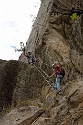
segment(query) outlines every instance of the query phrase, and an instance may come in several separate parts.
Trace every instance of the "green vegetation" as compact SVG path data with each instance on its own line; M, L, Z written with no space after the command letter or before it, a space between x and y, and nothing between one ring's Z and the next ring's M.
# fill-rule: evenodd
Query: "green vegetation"
M70 17L73 21L77 19L78 18L77 13L73 13Z

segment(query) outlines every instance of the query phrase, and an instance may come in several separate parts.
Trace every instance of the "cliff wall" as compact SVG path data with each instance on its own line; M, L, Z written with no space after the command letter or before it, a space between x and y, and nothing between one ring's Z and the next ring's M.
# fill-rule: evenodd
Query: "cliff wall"
M9 109L15 108L5 115L4 117L2 112L1 114L0 125L56 125L83 125L83 63L82 65L83 59L83 15L81 14L77 19L73 21L67 13L67 15L61 14L63 9L71 9L71 1L61 0L42 0L42 2L35 22L34 22L32 31L28 40L26 44L26 52L31 51L36 58L39 60L37 65L28 64L28 59L24 55L24 53L21 54L18 61L12 61L14 60L6 61L0 60L0 94L1 92L0 99L0 110L3 111L8 108ZM61 84L62 95L56 95L56 91L54 89L51 85L51 82L46 82L46 75L50 75L54 72L52 68L52 64L56 61L60 62L66 73L62 83ZM77 1L73 1L72 6L76 5L75 8L76 9L79 7ZM82 1L80 8L83 7ZM52 82L53 82L55 78L52 78ZM60 10L58 14L55 13Z

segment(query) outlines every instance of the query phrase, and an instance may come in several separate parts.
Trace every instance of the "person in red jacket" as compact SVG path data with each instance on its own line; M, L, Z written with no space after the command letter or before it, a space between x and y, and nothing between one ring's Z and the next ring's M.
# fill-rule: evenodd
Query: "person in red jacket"
M50 77L54 76L55 74L56 76L56 80L53 85L55 89L57 89L58 92L61 91L60 83L62 80L65 74L64 68L63 70L61 66L58 62L55 62L52 66L55 71Z

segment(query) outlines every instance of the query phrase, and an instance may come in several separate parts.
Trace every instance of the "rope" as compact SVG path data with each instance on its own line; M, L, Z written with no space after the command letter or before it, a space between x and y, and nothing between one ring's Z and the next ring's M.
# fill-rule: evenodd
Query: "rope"
M44 64L49 67L52 67L46 63L43 62L43 64Z
M46 72L39 68L43 73L45 75L48 77L48 74Z
M36 66L35 67L39 73L40 73L47 83L51 86L52 86L54 85L50 84L50 80L49 82L46 77L48 77L48 74L44 73L46 72ZM50 78L49 78L51 81L53 83L52 79ZM43 73L42 74L42 72L43 72ZM44 75L43 76L43 74L44 74Z
M34 64L34 65L37 70L42 76L45 80L50 86L54 86L51 84L50 83L50 82L53 83L52 79L51 79L47 73L38 67ZM42 64L44 64L50 67L51 67L51 66L45 63ZM49 81L48 79L47 81L47 77L51 80Z
M44 79L48 82L48 80L46 78L38 68L36 66L37 71L42 75Z

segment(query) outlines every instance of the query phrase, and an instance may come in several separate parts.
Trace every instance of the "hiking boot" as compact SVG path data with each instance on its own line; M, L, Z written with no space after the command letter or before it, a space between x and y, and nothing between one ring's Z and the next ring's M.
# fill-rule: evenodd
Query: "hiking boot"
M59 95L62 94L61 90L59 90L56 94L56 95L59 94Z

